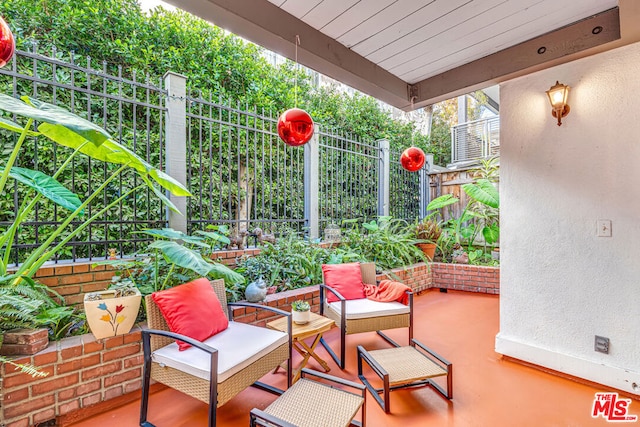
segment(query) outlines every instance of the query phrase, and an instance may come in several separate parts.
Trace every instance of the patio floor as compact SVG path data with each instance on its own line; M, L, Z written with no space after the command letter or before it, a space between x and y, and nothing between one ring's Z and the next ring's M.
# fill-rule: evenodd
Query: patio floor
M451 291L444 293L432 290L415 298L415 337L452 362L454 366L454 398L449 403L429 387L391 392L391 414L386 415L373 399L368 398L367 425L373 427L430 425L455 427L472 426L591 426L608 424L603 418L592 419L591 412L595 392L608 390L583 384L504 359L494 351L494 340L499 328L499 296ZM207 405L173 390L167 389L151 395L149 420L159 427L206 426ZM219 426L249 426L249 410L254 407L265 408L276 396L250 387L218 410ZM374 333L347 336L347 369L342 371L331 361L331 374L357 381L356 345L360 344L369 349L389 347L386 343ZM139 400L75 424L74 427L95 426L136 426L138 421ZM285 382L282 370L276 374L266 376L264 380L282 386ZM401 343L406 343L406 333L402 330L394 330L389 333ZM324 335L334 346L340 336L335 328ZM634 400L629 408L629 414L640 414L640 403ZM312 358L307 367L320 370L320 366ZM322 347L318 354L331 360Z

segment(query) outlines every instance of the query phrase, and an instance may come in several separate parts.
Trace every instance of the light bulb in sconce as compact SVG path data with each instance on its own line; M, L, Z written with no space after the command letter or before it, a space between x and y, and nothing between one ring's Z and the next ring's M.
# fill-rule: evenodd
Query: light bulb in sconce
M558 126L562 125L562 118L568 115L570 108L567 103L568 95L570 88L569 86L560 83L556 80L556 84L549 89L546 93L549 99L549 101L552 107L552 116L557 118L557 122Z

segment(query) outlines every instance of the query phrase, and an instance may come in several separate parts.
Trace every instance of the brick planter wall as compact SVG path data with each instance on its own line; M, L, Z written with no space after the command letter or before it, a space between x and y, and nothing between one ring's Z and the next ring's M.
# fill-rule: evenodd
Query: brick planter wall
M499 267L493 267L457 264L434 263L431 266L432 272L433 287L483 293L495 294L499 294L500 276L500 271Z
M14 371L13 367L5 364L0 367L2 383L0 389L0 420L5 423L3 427L24 427L36 425L55 419L61 426L138 398L141 385L142 355L139 329L135 328L130 334L96 341L92 334L69 338L49 345L45 350L33 356L21 358L18 362L35 364L50 374L47 378L36 378ZM434 263L429 266L420 263L407 270L401 269L393 270L389 277L378 274L378 280L389 278L402 281L418 293L433 287L499 294L499 268ZM58 291L63 290L71 301L82 302L82 293L105 289L113 273L100 266L93 268L87 264L69 266L58 266L44 269L37 277ZM297 299L304 299L311 303L313 311L319 312L319 291L318 286L267 295L267 305L289 311L291 302ZM263 326L275 317L267 312L261 313L252 308L234 308L234 320ZM230 263L243 253L236 251L225 251L220 258ZM80 293L72 294L73 287Z
M91 334L69 338L50 344L46 349L33 356L21 358L17 362L34 364L50 375L44 378L37 378L15 371L13 367L6 364L0 367L2 378L2 386L0 400L0 418L7 427L24 427L36 425L113 398L141 389L142 358L141 347L141 337L139 328L135 328L130 334L96 341Z
M109 285L114 274L110 267L104 265L98 266L94 266L89 262L82 262L84 263L61 264L50 267L41 268L36 275L36 279L64 297L65 303L69 305L82 303L83 299L85 293L98 291L106 289Z

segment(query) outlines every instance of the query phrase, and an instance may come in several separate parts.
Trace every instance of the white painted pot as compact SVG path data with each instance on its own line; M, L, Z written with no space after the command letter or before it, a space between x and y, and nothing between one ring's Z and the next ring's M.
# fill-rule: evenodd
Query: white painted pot
M88 323L91 330L96 339L111 337L128 333L132 328L136 320L141 302L141 295L138 289L135 289L136 294L127 296L115 297L115 291L109 290L85 294L84 301L84 307Z
M305 324L309 323L310 319L310 310L304 311L298 311L292 310L292 321L296 324Z

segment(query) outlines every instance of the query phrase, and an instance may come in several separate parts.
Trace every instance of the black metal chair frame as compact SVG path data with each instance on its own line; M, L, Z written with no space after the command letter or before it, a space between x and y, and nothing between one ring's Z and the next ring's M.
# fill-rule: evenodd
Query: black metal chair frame
M216 427L217 406L218 367L218 350L201 342L183 335L163 330L142 329L143 356L144 358L143 366L142 393L140 415L140 421L139 425L142 427L156 427L147 420L150 382L151 378L152 354L150 340L151 335L156 335L168 337L185 342L211 355L210 376L208 427ZM291 333L292 329L291 313L272 307L249 303L235 302L237 303L228 303L228 317L232 320L232 306L238 306L253 307L257 309L263 309L288 317L289 345L289 357L287 363L287 388L291 386L292 376L292 337ZM252 386L277 395L281 395L285 391L257 380Z

